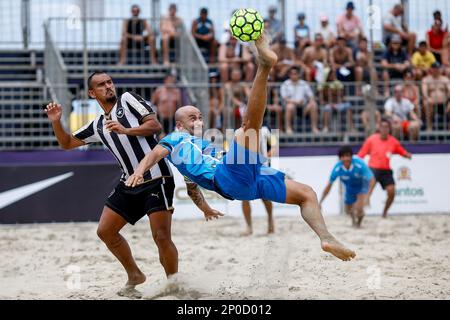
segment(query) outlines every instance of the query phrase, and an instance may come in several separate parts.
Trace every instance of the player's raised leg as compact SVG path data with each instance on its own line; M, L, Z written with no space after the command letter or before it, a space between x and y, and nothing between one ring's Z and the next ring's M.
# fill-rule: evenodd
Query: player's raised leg
M241 129L236 132L236 142L241 145L254 152L258 152L259 143L256 141L259 137L258 133L262 125L267 99L267 86L269 73L271 69L277 62L277 55L270 49L268 40L264 34L255 43L256 51L255 53L258 65L255 78L251 90L247 106L245 118ZM247 141L256 137L255 141ZM244 133L251 130L251 133Z
M301 209L301 214L303 218L318 236L321 242L321 246L323 250L332 254L341 260L348 261L355 257L355 253L351 250L348 249L336 240L334 236L328 231L325 222L321 213L319 203L316 194L311 187L288 179L285 180L286 188L286 203L291 204L299 205Z
M146 277L138 267L133 257L128 243L123 236L119 233L123 226L127 224L126 220L108 207L104 207L99 223L97 231L97 234L101 240L105 243L108 248L121 263L128 275L128 280L124 289L128 290L131 293L135 286L146 281Z

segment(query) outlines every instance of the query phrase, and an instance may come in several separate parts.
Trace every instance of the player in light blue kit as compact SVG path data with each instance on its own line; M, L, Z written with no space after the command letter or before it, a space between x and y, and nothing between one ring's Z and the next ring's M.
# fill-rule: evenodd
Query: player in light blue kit
M363 160L353 155L352 148L345 146L338 151L339 162L333 168L329 181L322 194L320 202L321 205L331 189L332 185L337 178L340 178L341 182L345 185L345 212L350 215L352 219L352 225L359 228L364 217L364 205L369 202L368 195L369 188L376 183L372 172Z
M268 42L264 36L255 42L258 67L251 91L242 128L236 131L235 139L228 152L224 156L221 149L200 138L203 128L203 119L200 110L192 106L185 106L178 109L175 115L176 126L178 131L167 136L148 154L142 160L139 166L126 182L129 187L133 187L143 182L143 175L162 158L167 157L186 178L188 193L195 204L204 212L206 219L216 218L222 214L209 207L198 186L214 191L228 199L245 200L263 199L283 203L299 205L301 209L301 214L303 218L319 237L322 249L345 261L351 260L356 254L338 242L328 231L321 213L316 194L311 187L286 178L284 173L272 168L263 165L265 158L259 154L259 138L266 106L267 90L267 80L271 69L277 61L277 56L269 47Z

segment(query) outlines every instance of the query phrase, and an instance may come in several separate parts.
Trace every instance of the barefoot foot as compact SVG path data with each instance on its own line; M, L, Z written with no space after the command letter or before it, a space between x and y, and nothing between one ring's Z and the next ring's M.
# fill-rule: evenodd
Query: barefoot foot
M330 253L340 259L344 261L348 261L354 258L356 255L354 251L348 249L338 242L337 240L333 239L325 239L327 240L322 240L322 241L321 245L323 250Z
M265 35L263 34L259 39L255 41L255 45L257 50L256 54L256 58L258 63L261 67L268 67L270 68L274 66L277 62L278 58L276 54L273 50L270 49L269 43Z

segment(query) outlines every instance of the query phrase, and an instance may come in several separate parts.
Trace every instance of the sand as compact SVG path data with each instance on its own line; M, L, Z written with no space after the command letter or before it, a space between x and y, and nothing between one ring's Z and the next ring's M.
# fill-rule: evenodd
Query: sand
M357 258L351 262L342 262L321 251L316 237L302 220L290 217L276 217L276 234L266 235L266 222L263 218L254 220L255 233L249 237L239 236L244 229L244 219L224 218L219 221L206 222L202 220L176 220L173 224L173 238L179 252L179 274L168 282L159 261L156 247L149 232L148 221L142 220L135 226L126 226L122 234L128 239L137 262L148 278L146 283L137 287L146 299L450 299L450 215L411 215L392 217L384 221L379 217L367 217L361 230L352 229L346 217L327 217L326 221L332 234L357 252ZM65 224L0 225L0 299L129 299L116 294L126 281L124 270L96 235L96 223L69 223Z

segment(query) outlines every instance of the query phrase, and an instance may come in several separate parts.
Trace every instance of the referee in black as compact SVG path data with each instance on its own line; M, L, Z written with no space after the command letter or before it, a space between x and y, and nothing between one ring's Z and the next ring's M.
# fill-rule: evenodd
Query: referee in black
M100 218L97 233L100 238L121 263L127 272L128 280L125 287L117 293L121 295L134 296L140 293L134 288L145 281L146 277L136 264L127 241L119 232L128 223L133 225L145 215L149 216L151 232L159 251L160 261L168 277L178 271L178 252L171 238L171 225L173 209L172 204L174 192L174 182L172 172L165 158L148 171L144 177L146 182L138 188L127 188L124 183L129 176L133 174L134 170L145 155L151 151L157 144L156 136L162 129L151 106L144 101L141 97L131 92L126 92L117 98L114 84L110 76L104 72L96 71L88 77L89 96L97 101L105 112L72 134L67 133L61 124L62 107L58 104L50 103L46 106L45 111L51 123L55 134L61 148L67 150L73 149L94 142L102 142L116 158L122 171L122 175L119 183L107 199Z

